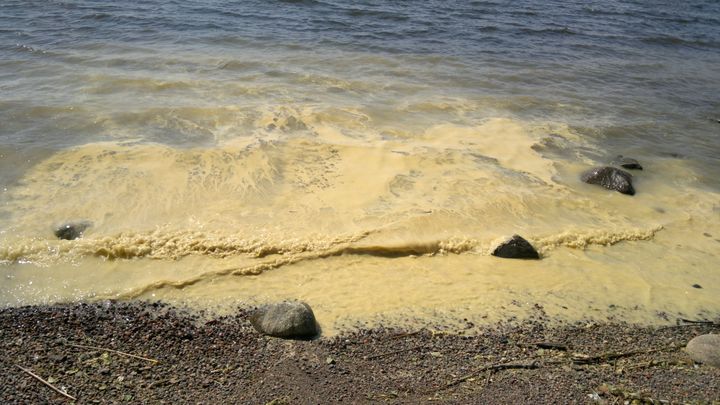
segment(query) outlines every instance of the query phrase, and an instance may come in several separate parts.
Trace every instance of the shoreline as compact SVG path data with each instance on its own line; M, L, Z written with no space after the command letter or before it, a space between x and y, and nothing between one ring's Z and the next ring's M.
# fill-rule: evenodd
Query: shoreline
M105 302L89 304L77 303L0 309L0 365L5 371L0 382L0 403L73 403L27 373L26 369L82 403L102 402L125 403L149 402L282 404L343 402L360 403L418 403L422 402L467 403L621 403L634 400L709 403L720 399L720 369L694 364L681 348L696 335L720 332L720 323L669 326L643 326L620 323L598 323L552 324L546 319L480 326L472 337L429 330L363 329L311 340L285 340L259 335L248 322L249 309L240 309L233 315L209 319L162 303Z

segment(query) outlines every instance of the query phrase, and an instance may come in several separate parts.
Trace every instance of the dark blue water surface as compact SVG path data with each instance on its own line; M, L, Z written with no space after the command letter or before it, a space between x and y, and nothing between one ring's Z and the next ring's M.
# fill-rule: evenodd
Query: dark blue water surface
M198 76L211 83L227 79L227 72L210 72L201 57L227 58L225 66L261 74L269 80L295 75L319 73L349 80L357 77L376 82L387 78L411 86L430 88L436 93L472 100L489 100L497 106L495 114L566 122L584 135L617 150L637 143L658 153L688 155L708 165L718 165L720 118L720 2L712 0L679 1L424 1L220 1L51 1L4 0L0 5L0 119L11 124L0 130L0 141L7 145L56 144L45 135L58 127L71 128L63 136L67 144L76 144L106 130L66 109L39 114L37 108L83 107L83 101L69 101L56 94L78 92L79 86L53 84L53 79L69 73L109 66L130 73L154 70L142 61L152 61L155 52L166 57L162 68ZM358 105L388 105L407 97L396 86L355 91ZM146 54L140 59L121 56L130 48ZM307 97L332 102L333 95L316 92ZM265 51L274 55L274 65L256 58ZM379 60L350 58L357 53L378 56ZM45 121L23 118L31 109ZM176 65L167 55L185 55ZM378 112L368 111L368 116L381 118ZM103 103L96 97L85 102ZM316 54L316 59L301 59ZM193 54L199 55L193 66Z
M642 55L691 54L720 48L720 3L713 1L478 1L431 1L421 2L399 1L366 1L350 2L328 1L148 1L21 1L5 0L2 5L3 42L50 48L107 41L121 41L149 43L166 42L191 44L251 40L262 42L269 39L307 46L334 46L393 53L432 53L461 56L479 60L490 54L521 61L531 58L551 62L574 61L594 56L619 58Z

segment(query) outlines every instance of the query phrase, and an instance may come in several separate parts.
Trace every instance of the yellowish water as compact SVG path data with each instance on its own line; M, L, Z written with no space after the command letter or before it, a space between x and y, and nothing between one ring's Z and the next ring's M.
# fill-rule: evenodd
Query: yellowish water
M367 116L351 111L280 110L260 114L256 124L263 136L230 139L209 147L174 148L158 144L130 141L90 143L56 152L24 172L17 185L5 191L6 226L0 234L0 305L112 298L157 299L225 312L240 304L255 304L286 298L303 299L312 305L326 334L354 325L383 323L412 326L470 320L476 323L526 315L536 302L557 319L616 318L638 322L663 322L657 315L696 317L717 315L720 303L720 195L702 185L685 159L661 158L642 162L646 170L634 173L637 194L631 197L580 182L578 173L598 163L573 150L594 148L564 124L491 118L473 125L445 123L416 132L410 123L391 134L366 130ZM541 261L505 260L489 255L500 240L517 232L539 249ZM66 220L90 220L93 224L81 240L61 241L52 236L52 226Z

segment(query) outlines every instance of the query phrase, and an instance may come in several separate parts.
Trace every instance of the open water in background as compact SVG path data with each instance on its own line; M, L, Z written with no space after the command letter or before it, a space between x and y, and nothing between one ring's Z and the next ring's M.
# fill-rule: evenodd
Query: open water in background
M109 130L73 108L116 107L115 96L124 98L126 109L133 105L132 97L155 98L156 107L176 107L182 101L161 94L196 92L197 102L219 106L233 102L251 104L244 94L220 101L209 99L223 82L262 75L265 81L290 85L297 76L362 80L378 84L401 83L430 93L485 101L500 113L566 121L621 147L638 143L661 152L682 152L711 162L718 149L717 127L712 126L720 108L720 3L713 1L542 1L344 2L322 1L147 1L5 1L0 6L3 144L11 146L66 147L101 138ZM146 129L148 139L179 146L212 141L202 127L192 134L156 126ZM356 103L373 107L395 103L408 96L397 89L353 88ZM276 93L259 94L261 104L273 97L303 97L306 102L324 102L333 95L331 83L317 83L312 93L300 93L290 88L275 88ZM107 83L95 92L87 80L112 79L113 75L167 81L167 87L146 88L139 83ZM178 77L209 81L209 89L172 81ZM40 108L48 112L35 119Z
M646 313L715 310L711 296L720 292L720 92L720 2L714 1L215 1L1 1L0 8L0 259L2 301L8 305L103 296L136 296L205 301L218 294L244 301L296 295L335 311L332 320L370 317L427 303L478 313L520 296L530 301L553 298L557 316L569 300L600 312L620 296L635 296L621 305L646 307ZM631 199L580 184L576 176L590 165L608 163L617 153L637 157L647 168L635 177L639 195ZM522 231L549 259L538 265L538 279L513 287L524 265L491 262L487 254L495 237ZM51 224L70 219L91 219L95 226L76 244L53 240ZM319 284L346 296L369 277L380 280L343 306L339 297L325 298L282 287ZM402 299L369 293L416 275L425 286L411 284ZM503 291L484 302L471 297L479 290L437 292L475 281L481 291ZM358 256L351 248L327 259L325 250L365 241L371 245ZM590 299L582 289L617 282ZM472 278L498 267L511 266L481 282ZM329 269L360 267L341 277ZM684 288L696 282L707 284L701 292ZM451 272L457 267L477 269L461 276ZM571 315L588 316L590 310L580 309ZM399 267L394 276L380 268ZM267 266L266 256L283 263ZM230 272L255 276L227 278ZM160 294L175 282L169 296Z

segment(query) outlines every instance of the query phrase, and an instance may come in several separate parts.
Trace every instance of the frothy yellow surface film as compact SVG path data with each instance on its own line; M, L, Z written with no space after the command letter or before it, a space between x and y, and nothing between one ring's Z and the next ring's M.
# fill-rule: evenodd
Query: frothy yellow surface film
M30 168L6 194L6 225L0 234L0 305L14 305L85 299L160 299L195 307L228 310L239 304L256 304L289 297L308 301L328 333L358 324L420 325L462 319L478 322L525 314L537 303L558 319L608 318L654 323L675 316L697 317L720 309L720 272L720 226L720 195L698 184L692 168L677 158L642 162L646 170L633 173L637 194L632 197L580 182L579 173L593 165L606 163L575 153L592 147L571 129L560 124L492 118L471 125L446 123L419 128L409 124L390 131L368 126L368 117L348 109L278 108L259 115L255 121L255 136L231 139L212 146L182 148L137 141L90 143L56 152ZM504 238L519 233L537 248L541 261L499 259L489 254ZM52 226L74 220L90 221L92 225L77 241L56 240ZM407 109L441 108L420 104Z

